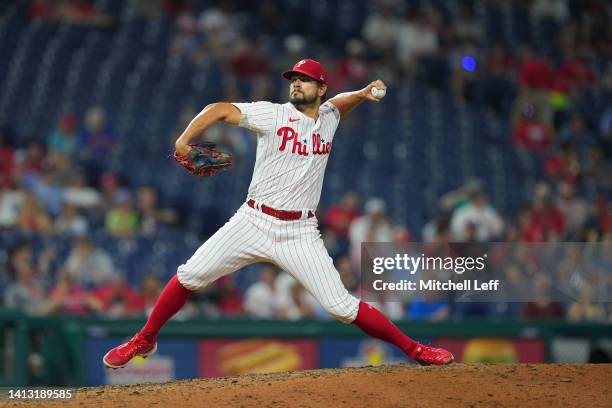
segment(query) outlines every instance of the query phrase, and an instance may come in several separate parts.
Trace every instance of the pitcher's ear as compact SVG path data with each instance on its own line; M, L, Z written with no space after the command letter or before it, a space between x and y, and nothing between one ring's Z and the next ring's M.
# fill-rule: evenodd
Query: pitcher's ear
M318 90L319 96L324 96L326 94L327 90L327 85L325 84L321 84L321 82Z

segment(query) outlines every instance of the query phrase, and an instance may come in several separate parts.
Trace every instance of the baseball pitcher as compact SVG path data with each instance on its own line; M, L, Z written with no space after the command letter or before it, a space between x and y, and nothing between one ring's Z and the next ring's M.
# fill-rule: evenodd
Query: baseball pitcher
M247 197L244 203L225 225L212 236L183 264L178 267L177 273L166 285L144 327L127 342L109 351L102 359L108 368L122 368L136 355L146 357L156 351L158 334L163 325L185 304L191 293L210 284L219 278L255 262L270 262L289 273L305 287L333 317L342 322L353 324L367 334L397 346L410 358L424 365L443 365L453 362L453 355L446 350L422 345L405 335L377 309L351 295L343 285L321 238L315 213L320 198L325 169L333 144L335 131L341 120L364 101L379 102L386 92L386 85L378 79L359 91L342 93L323 103L327 89L327 74L319 62L305 58L282 75L289 80L289 103L280 104L268 102L236 103L219 102L208 105L194 118L175 143L174 159L188 171L199 176L207 176L231 166L231 157L220 153L211 145L203 146L192 143L217 121L244 127L257 134L256 161Z

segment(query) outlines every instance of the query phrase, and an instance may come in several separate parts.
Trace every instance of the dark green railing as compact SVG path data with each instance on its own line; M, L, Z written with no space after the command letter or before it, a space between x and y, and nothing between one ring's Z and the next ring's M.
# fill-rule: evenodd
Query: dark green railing
M46 317L27 317L18 312L0 310L0 329L3 352L1 357L4 369L0 376L0 386L48 384L77 386L85 384L85 369L84 365L85 341L88 336L130 336L142 327L144 321L139 319L121 320L105 320L88 318ZM399 322L398 326L412 337L423 339L439 337L462 338L483 337L538 338L546 341L549 360L550 356L549 350L552 337L559 336L590 339L612 338L612 325L592 323L570 323L562 321L528 321L480 319L437 322ZM159 335L166 337L210 338L271 337L313 337L331 336L364 337L362 333L350 325L346 325L333 321L313 321L307 320L298 322L224 318L220 319L197 319L181 322L170 321ZM44 362L44 372L37 377L28 369L28 357L33 348L32 339L37 339Z

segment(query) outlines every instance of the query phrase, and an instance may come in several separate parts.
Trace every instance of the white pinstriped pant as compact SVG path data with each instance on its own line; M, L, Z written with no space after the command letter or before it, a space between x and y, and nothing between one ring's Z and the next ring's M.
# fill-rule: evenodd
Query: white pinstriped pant
M250 264L261 262L273 263L291 275L305 287L333 317L344 323L350 323L356 319L360 300L348 293L324 245L318 230L316 217L292 221L283 221L249 207L245 202L227 223L197 249L193 256L184 264L179 266L177 272L179 282L189 290L198 290L210 284L221 277L234 272Z

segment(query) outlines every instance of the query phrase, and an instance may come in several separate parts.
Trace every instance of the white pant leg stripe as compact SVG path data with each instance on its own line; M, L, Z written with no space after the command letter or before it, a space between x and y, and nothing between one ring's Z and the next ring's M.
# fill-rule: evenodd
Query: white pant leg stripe
M228 236L232 236L235 229L239 229L239 226L235 224L226 224L227 228L222 228L205 242L200 247L188 262L183 266L179 267L179 270L184 272L185 285L191 285L197 288L204 286L204 282L209 281L209 274L214 274L214 269L222 269L216 265L224 259L223 254L227 259L233 255L228 250L223 253L215 250L219 242L225 242Z
M260 219L256 218L253 222L257 224L251 226L256 230L259 237L256 242L248 242L247 245L246 250L250 250L254 253L259 252L262 258L271 258L270 252L271 253L270 249L272 246L272 238L261 231L258 227L261 223Z
M276 248L277 250L275 254L281 267L305 287L317 300L322 299L322 293L313 276L311 276L310 270L302 265L300 258L294 251L294 245L290 245L289 243L283 243ZM285 233L289 230L289 225L282 225Z
M327 290L324 298L318 300L328 308L333 310L345 319L349 316L349 320L356 318L356 313L358 306L358 300L349 294L342 282L337 271L334 266L332 261L329 257L325 248L321 243L318 249L311 245L311 251L317 254L319 266L317 272L317 279L324 283Z
M297 243L288 244L279 247L276 258L283 268L301 283L326 309L330 310L343 321L348 322L353 320L356 316L359 300L351 296L343 285L338 273L321 240L316 237L316 227L307 225L298 227L299 236L303 238ZM310 259L304 260L295 253L299 242L302 242L299 247Z
M270 242L271 246L271 252L273 252L276 245L275 241L274 232L275 234L273 218L269 216L262 213L259 218L260 220L262 229L267 229L266 235Z
M302 246L310 256L307 257L306 262L306 270L316 283L317 288L319 288L320 294L323 298L329 301L334 300L334 293L327 280L325 268L321 261L322 253L314 248L311 242L315 239L316 229L314 226L309 226L308 233L300 237L300 242L304 243ZM305 227L301 229L307 229Z
M349 294L341 280L338 272L333 264L333 262L326 249L321 238L315 235L319 232L313 227L313 239L308 241L305 245L310 253L314 254L313 258L316 262L317 279L324 284L326 290L328 306L341 311L343 316L354 316L358 307L358 300Z
M295 263L298 262L298 258L291 250L291 246L287 243L284 242L279 244L275 248L275 256L279 261L281 267L298 281L300 281L301 277L298 272L298 268L295 267ZM289 226L287 224L283 224L281 227L283 231L283 234L287 234L289 230Z
M224 244L218 243L218 249L213 249L213 251L223 254L226 250L226 247L229 251L231 256L227 259L228 267L232 269L233 272L249 264L253 259L261 257L262 253L255 246L253 251L247 251L244 244L256 240L256 236L260 235L256 229L244 218L242 221L242 228L238 229L235 234L228 234ZM242 237L241 241L231 242L232 239L236 239ZM220 261L218 267L223 267ZM229 244L226 243L230 240Z
M254 248L260 253L260 257L271 260L273 259L274 240L273 231L273 224L271 220L272 217L269 216L260 212L251 213L252 218L251 220L253 224L252 226L257 232L260 235L262 244L254 243L249 244L249 248Z
M310 241L313 238L309 235L304 243L304 247L310 255L306 262L307 262L308 273L314 281L320 292L320 296L325 300L325 305L329 305L334 299L333 287L332 289L326 278L326 272L320 258L322 254L314 248Z
M179 273L182 283L192 289L197 289L202 287L222 276L233 272L241 267L246 265L259 254L247 254L243 249L243 244L253 239L257 232L243 219L243 215L238 215L205 242L185 265L179 266ZM239 242L231 242L231 239L241 235L243 239Z
M331 278L328 265L324 265L322 257L327 254L317 250L310 242L306 246L316 259L311 260L311 269L316 275L316 281L323 286L323 295L327 300L326 305L331 305L341 300L335 282Z
M251 259L264 257L264 253L262 250L265 246L267 240L265 235L263 234L248 220L246 215L243 215L243 222L244 227L235 238L242 237L242 240L234 245L239 256L234 259L234 266L238 269L245 265L245 261L248 263ZM249 243L253 243L256 241L261 243L264 245L249 245ZM223 245L220 249L223 250ZM245 259L240 259L241 257Z
M227 250L225 251L219 250L225 248L229 249L227 244L230 239L237 236L235 235L239 232L246 232L248 225L237 218L233 219L227 226L227 228L222 228L210 237L206 242L208 248L202 248L207 250L203 250L199 255L197 262L194 266L196 270L200 269L203 263L208 263L212 265L225 255L230 255Z
M305 246L297 247L298 242L301 244L307 240L304 237L304 223L301 222L292 230L296 233L291 237L293 242L284 244L281 248L281 250L285 250L289 256L289 261L296 279L300 281L304 286L304 282L308 282L310 277L317 272L309 264L304 262L304 258L315 256L315 254L311 254ZM313 296L318 299L323 299L325 295L320 281L312 278L310 286L309 291L314 292ZM286 231L290 230L289 226L286 226Z

